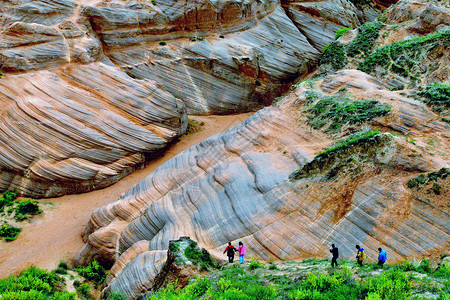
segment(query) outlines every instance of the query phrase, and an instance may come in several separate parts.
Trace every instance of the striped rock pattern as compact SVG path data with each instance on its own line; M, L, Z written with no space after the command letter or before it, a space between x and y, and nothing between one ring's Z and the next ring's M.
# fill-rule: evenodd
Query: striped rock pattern
M49 197L71 193L83 192L108 186L141 166L145 161L161 152L164 147L186 129L187 117L184 104L169 93L160 89L154 82L146 82L134 80L116 68L99 63L89 65L63 68L57 72L41 71L32 74L10 75L0 80L0 106L2 110L2 121L0 125L0 142L1 146L0 165L0 190L17 189L23 194L35 197Z
M306 99L305 91L313 89L330 95L344 88L357 98L370 98L389 103L393 107L390 114L363 126L388 130L395 129L417 139L415 143L420 145L431 136L449 139L450 128L423 104L385 89L376 79L356 70L345 70L318 81L303 83L285 97L277 106L263 109L244 122L185 151L162 166L134 187L118 201L98 209L93 214L84 231L85 246L78 255L77 262L84 265L94 259L113 267L106 281L105 294L118 290L131 299L136 299L149 288L161 268L169 241L188 235L217 257L222 257L222 252L229 241L242 241L246 246L246 255L265 260L292 260L310 257L326 257L329 245L334 242L340 247L341 257L346 259L354 257L354 244L362 244L372 261L376 256L379 245L388 251L390 261L423 256L433 252L442 252L450 248L449 203L448 177L439 183L444 189L440 196L407 188L406 181L420 172L432 171L449 165L450 149L446 149L440 158L430 155L427 150L388 133L380 134L368 141L322 159L312 158L330 143L330 137L305 125L303 112Z
M156 155L186 127L186 111L200 114L245 112L262 108L287 89L293 80L310 71L320 53L296 27L278 2L273 0L253 1L171 1L130 1L18 0L5 2L0 9L0 70L3 74L0 84L0 112L2 117L0 127L0 190L18 189L23 195L37 197L50 197L71 193L79 193L107 186L115 182ZM167 45L159 45L164 40Z

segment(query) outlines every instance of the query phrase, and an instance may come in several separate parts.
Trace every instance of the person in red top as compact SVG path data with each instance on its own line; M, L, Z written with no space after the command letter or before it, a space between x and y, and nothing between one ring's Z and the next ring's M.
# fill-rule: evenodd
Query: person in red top
M234 259L234 255L237 250L234 246L231 245L231 242L229 242L228 246L226 248L223 253L227 252L228 259L229 263L233 263Z

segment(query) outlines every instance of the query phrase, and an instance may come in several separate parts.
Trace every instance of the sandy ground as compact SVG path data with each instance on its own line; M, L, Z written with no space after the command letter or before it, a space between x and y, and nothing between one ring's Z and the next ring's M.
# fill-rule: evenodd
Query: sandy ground
M205 122L202 129L197 133L182 137L180 141L169 147L162 156L148 163L144 168L133 173L108 188L87 193L39 200L45 206L44 214L35 218L28 223L24 222L19 225L24 229L15 241L8 243L0 240L0 279L16 273L32 264L50 270L56 268L60 260L68 262L75 257L84 244L80 235L92 212L97 208L117 200L123 194L164 163L191 146L196 144L210 136L223 131L247 119L252 113L236 115L220 116L193 116L189 118Z

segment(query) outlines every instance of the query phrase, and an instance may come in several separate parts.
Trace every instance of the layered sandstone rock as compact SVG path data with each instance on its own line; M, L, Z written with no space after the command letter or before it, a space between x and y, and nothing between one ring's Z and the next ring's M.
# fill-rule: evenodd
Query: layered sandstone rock
M2 122L0 126L1 155L0 190L18 190L23 194L35 197L48 197L92 190L110 185L142 165L148 159L158 154L169 143L184 131L187 125L187 118L184 104L169 93L161 89L153 82L146 82L134 80L115 68L101 63L96 63L89 65L63 68L57 72L41 71L32 74L10 75L0 80L0 100L2 111Z
M119 291L134 300L151 286L161 266L162 252L169 246L169 241L186 235L198 240L200 244L219 258L228 241L244 241L247 254L265 260L293 260L312 256L325 257L328 245L333 242L341 245L341 256L346 259L354 257L354 244L363 244L370 258L374 258L380 245L389 251L392 261L416 257L449 248L450 227L447 221L450 216L448 201L450 176L439 182L443 189L440 195L425 193L407 187L406 181L419 173L438 169L449 164L449 148L439 147L439 158L424 146L427 138L449 139L450 127L422 103L386 89L379 81L359 71L345 70L323 79L301 84L275 107L266 108L256 113L246 121L191 148L169 161L133 188L119 200L97 210L93 215L83 234L86 244L77 257L77 263L84 264L96 258L106 265L113 265L114 274L107 283L107 290ZM415 145L402 138L385 133L326 155L314 156L328 146L330 141L339 137L311 129L305 122L310 103L310 92L334 95L344 88L357 99L377 99L391 106L391 111L387 116L375 119L368 123L344 127L340 135L370 127L385 130L394 130L415 139Z
M202 114L253 111L271 103L272 99L287 89L293 80L309 72L320 54L297 29L277 1L155 1L96 1L79 2L68 0L30 1L19 0L4 2L1 9L0 55L2 116L0 178L0 190L17 188L25 195L36 197L48 197L77 192L82 192L110 185L159 153L164 147L184 130L186 123L185 106L189 112Z

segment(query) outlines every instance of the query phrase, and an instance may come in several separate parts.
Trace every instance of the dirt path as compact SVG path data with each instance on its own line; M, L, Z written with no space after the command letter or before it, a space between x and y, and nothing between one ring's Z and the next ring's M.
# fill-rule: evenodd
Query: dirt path
M186 149L217 133L224 131L230 127L240 123L249 117L252 113L236 115L220 116L194 116L190 118L204 122L202 130L197 133L182 137L180 141L168 148L162 156L151 162L142 169L131 174L108 188L87 193L40 200L41 203L51 202L50 209L45 211L43 216L36 217L29 223L20 224L23 230L15 241L8 243L0 240L0 279L16 273L32 264L45 269L55 269L60 260L68 261L74 258L83 245L80 233L89 219L92 212L97 208L117 200L119 197L161 165Z

